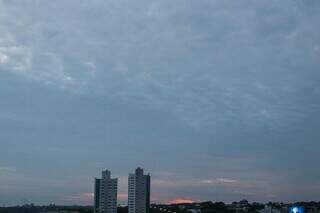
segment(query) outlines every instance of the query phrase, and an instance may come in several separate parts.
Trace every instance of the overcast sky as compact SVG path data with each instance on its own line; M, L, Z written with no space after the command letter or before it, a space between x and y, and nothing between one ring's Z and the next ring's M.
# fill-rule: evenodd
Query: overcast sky
M168 202L179 199L224 201L228 202L245 198L251 201L279 201L320 200L320 29L320 0L247 0L243 1L225 0L44 0L0 0L0 205L10 205L31 202L39 204L55 203L60 204L92 204L93 181L103 169L110 169L114 177L119 177L119 200L123 203L126 199L128 173L141 166L152 175L152 202Z

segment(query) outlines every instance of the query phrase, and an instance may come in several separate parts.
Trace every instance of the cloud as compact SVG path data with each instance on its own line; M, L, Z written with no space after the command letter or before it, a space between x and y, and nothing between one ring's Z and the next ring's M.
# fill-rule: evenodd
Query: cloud
M182 1L179 7L169 1L140 1L138 6L126 1L105 1L95 0L90 2L58 1L53 5L49 0L22 6L12 1L2 3L4 15L0 19L3 27L1 33L8 35L2 39L2 48L16 48L21 53L7 56L11 62L10 66L6 62L8 70L42 83L73 91L84 92L89 89L105 96L118 98L130 102L136 102L171 111L179 116L190 125L199 129L215 125L219 127L230 120L235 120L247 126L266 125L272 129L303 119L308 111L308 105L300 105L296 99L298 90L303 89L296 86L305 74L301 69L309 69L309 64L314 64L313 69L319 66L315 56L310 50L319 44L318 31L306 23L316 20L318 16L316 12L309 14L311 10L309 4L287 1L266 3L249 1L243 6L228 0L221 4L217 1L205 1L187 4ZM13 14L19 14L21 19L12 19ZM2 54L2 64L8 60ZM267 89L256 88L256 83ZM36 11L32 17L28 11ZM274 75L277 80L272 81Z
M0 55L2 68L5 68L14 72L15 72L19 73L29 69L30 67L30 63L31 57L28 52L27 53L25 47L12 45L13 46L0 46Z
M4 173L12 173L17 171L16 168L12 167L0 167L0 172L3 176Z
M161 201L171 198L191 197L195 200L200 199L218 198L230 201L242 197L233 191L254 193L254 199L265 200L267 194L276 194L279 199L293 198L293 189L298 185L308 190L301 190L301 197L319 197L314 187L320 179L314 168L319 160L316 151L318 147L320 62L319 58L320 30L316 26L320 18L320 2L315 0L305 1L280 0L251 1L243 2L211 0L194 1L188 0L142 0L138 2L127 0L67 0L22 2L18 0L0 1L0 95L2 99L0 116L2 161L11 162L19 172L7 176L2 186L12 180L10 189L18 195L35 191L39 192L37 199L41 201L79 195L92 189L91 180L78 178L79 174L89 177L101 166L114 168L122 176L120 194L125 194L127 181L122 172L142 164L160 173L153 173L152 183L155 188L153 199ZM45 191L53 192L54 196L45 197ZM300 153L293 160L291 153Z
M249 196L253 196L256 194L254 192L246 191L242 191L236 190L234 191L233 192L233 193L239 195L248 197Z
M239 182L237 180L222 178L217 178L213 180L211 180L207 179L202 181L202 183L209 184L230 184Z
M97 68L94 62L88 61L84 63L89 69L88 70L88 71L93 72L93 70L97 69Z
M0 65L3 64L4 64L8 63L9 57L6 55L2 53L0 53Z
M223 178L219 178L216 180L222 183L235 183L239 181L236 180Z
M18 168L6 166L0 166L0 181L1 181L5 182L10 180L12 179L16 179L19 175L19 173L17 169ZM1 184L6 188L10 188L10 186L4 186L7 184Z

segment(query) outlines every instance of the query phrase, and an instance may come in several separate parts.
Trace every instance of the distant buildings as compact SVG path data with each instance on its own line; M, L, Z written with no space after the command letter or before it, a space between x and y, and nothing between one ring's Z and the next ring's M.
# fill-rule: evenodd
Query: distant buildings
M150 175L144 175L143 171L140 167L136 169L134 174L129 174L128 181L128 213L149 213L150 207ZM102 171L102 178L95 178L94 195L94 213L117 213L117 178L111 178L111 172L107 170Z
M129 174L128 183L128 213L149 213L150 207L150 175L144 175L143 170L144 169L138 168L137 167L134 174Z
M103 171L102 172L102 178L100 179L95 179L94 203L94 212L97 213L117 213L117 182L118 182L117 178L111 178L111 172L107 170Z

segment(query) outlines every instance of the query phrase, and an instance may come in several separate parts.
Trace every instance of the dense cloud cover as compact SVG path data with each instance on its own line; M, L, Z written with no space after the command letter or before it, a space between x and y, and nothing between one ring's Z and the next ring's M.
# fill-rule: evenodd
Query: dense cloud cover
M0 0L0 144L0 204L12 204L30 201L42 203L90 203L93 177L103 168L110 168L121 180L120 194L123 200L126 192L126 175L138 165L145 167L153 176L153 201L162 201L183 198L198 200L217 200L230 201L243 198L260 201L273 200L283 200L320 199L320 175L317 165L319 160L320 92L320 2L316 0L265 0L261 1L203 0L138 0L54 0Z

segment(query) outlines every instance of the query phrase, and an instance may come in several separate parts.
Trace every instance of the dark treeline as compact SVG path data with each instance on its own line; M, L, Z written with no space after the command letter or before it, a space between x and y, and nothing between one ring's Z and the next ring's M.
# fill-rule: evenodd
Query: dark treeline
M150 209L150 213L258 213L267 206L277 209L283 210L279 212L288 212L288 208L294 205L296 205L304 207L306 213L320 213L320 202L300 202L289 204L270 202L265 204L259 203L250 203L245 200L243 200L239 202L234 202L231 204L226 204L222 202L212 202L210 201L198 203L184 204L173 204L169 205L161 204L152 204ZM31 204L25 204L27 205L8 207L0 207L0 213L35 213L56 212L89 213L93 213L93 206L59 206L57 205L39 206ZM118 213L128 213L128 208L126 207L118 207Z
M0 207L0 213L38 213L66 211L84 213L93 213L93 207L89 206L58 206L54 205L42 206L38 206L31 204L25 204L27 205L8 207Z

